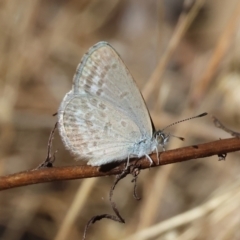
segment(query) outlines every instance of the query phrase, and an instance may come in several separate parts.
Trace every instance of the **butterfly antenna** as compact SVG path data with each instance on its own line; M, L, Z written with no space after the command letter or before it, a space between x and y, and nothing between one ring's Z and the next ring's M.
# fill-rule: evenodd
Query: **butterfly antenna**
M174 137L182 141L186 140L184 139L186 138L180 137L175 135L169 134L169 136Z
M196 118L202 117L207 115L209 113L204 112L206 113L203 113L199 115L192 117L186 119L180 120L171 124L167 126L163 129L160 131L163 131L168 128L179 123L190 120ZM181 137L173 136L176 137L182 140L182 138Z

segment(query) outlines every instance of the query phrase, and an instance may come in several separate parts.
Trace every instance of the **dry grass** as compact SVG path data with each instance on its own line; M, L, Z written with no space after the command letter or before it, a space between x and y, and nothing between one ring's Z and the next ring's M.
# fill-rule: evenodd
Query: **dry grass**
M189 12L182 13L180 19L175 10L174 1L126 1L87 0L83 1L35 0L15 1L3 0L0 4L0 152L0 174L4 175L36 167L45 159L48 137L56 119L52 114L56 112L63 96L71 87L71 81L76 67L84 53L96 42L106 40L118 51L143 92L148 80L157 69L162 58L166 61L161 73L161 78L149 83L151 91L147 98L147 103L157 128L161 128L172 122L206 111L217 116L227 126L239 132L240 114L240 70L239 1L210 0L205 3L203 9L197 10L195 19L180 35L176 33L185 21L189 20ZM240 175L239 153L228 154L226 161L219 162L215 156L208 161L198 160L143 171L139 177L138 190L143 199L137 203L133 198L131 178L127 178L118 185L114 197L120 211L125 218L126 225L106 220L97 223L89 229L87 239L109 240L116 239L176 239L180 240L200 239L216 239L225 240L240 239ZM81 239L85 223L94 215L111 212L107 195L114 178L109 178L69 181L29 186L0 192L0 238L6 240L35 239ZM230 136L213 125L211 118L207 118L181 124L172 129L172 133L186 138L184 146ZM64 148L59 137L54 138L54 149L58 149L56 165L78 165ZM172 139L167 148L171 149L180 146L176 139ZM169 49L170 42L175 42L174 48Z

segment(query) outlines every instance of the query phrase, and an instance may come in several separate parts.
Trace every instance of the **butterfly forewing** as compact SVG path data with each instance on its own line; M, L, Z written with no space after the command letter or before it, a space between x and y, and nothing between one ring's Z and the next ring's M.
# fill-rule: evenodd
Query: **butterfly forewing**
M121 59L114 49L106 42L99 42L98 44L94 45L84 57L78 68L74 78L74 92L78 94L88 94L96 96L109 102L114 105L115 108L123 112L139 126L139 129L143 135L152 136L152 126L150 117L146 105L138 88L130 73Z

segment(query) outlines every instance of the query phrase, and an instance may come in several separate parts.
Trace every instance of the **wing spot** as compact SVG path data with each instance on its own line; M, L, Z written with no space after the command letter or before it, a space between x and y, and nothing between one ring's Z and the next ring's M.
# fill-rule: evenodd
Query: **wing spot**
M104 66L104 69L107 73L110 69L110 66Z
M123 126L125 128L127 125L126 121L121 121L122 128Z
M88 143L84 142L86 143L81 143L81 148L87 148L88 147Z
M88 112L85 114L85 118L88 119L92 118L93 114L91 112Z
M102 78L98 81L97 85L100 87L102 87L104 83L105 82L101 79L105 78L106 75L102 73L100 77Z
M93 78L94 80L94 76L91 72L86 78L86 82L91 85L92 83Z
M104 127L104 132L107 132L111 126L111 123L109 122L107 122Z
M115 62L113 65L112 63L112 68L115 69L117 68L117 64Z
M88 103L87 102L86 99L81 99L81 103L84 104Z
M104 112L100 111L99 114L103 119L104 117L105 119L106 115Z
M128 95L128 92L124 92L119 95L121 99Z
M92 105L97 106L98 101L94 98L91 100L91 103Z
M83 104L82 103L81 108L85 110L89 110L91 107L87 104Z
M86 126L90 128L93 127L93 123L91 121L87 120L85 120L85 124L88 125Z
M87 84L85 84L84 87L86 90L91 90L91 86Z
M106 109L106 105L102 103L100 103L99 106L102 110L105 110Z
M98 89L96 92L96 95L101 96L103 91L102 89Z
M97 131L93 129L89 129L89 133L92 135L96 135Z
M103 79L104 79L107 73L103 71L100 75L100 78ZM100 82L100 81L99 80L99 82Z

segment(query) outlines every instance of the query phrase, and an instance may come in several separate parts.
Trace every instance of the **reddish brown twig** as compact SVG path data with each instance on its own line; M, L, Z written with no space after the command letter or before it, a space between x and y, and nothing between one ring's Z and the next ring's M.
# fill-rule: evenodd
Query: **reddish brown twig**
M40 183L56 181L63 180L69 180L104 176L120 174L124 168L124 162L109 170L104 171L96 167L92 167L87 165L81 166L61 167L45 168L37 170L31 170L10 175L1 177L0 180L0 190ZM162 165L179 162L212 156L231 152L240 151L240 139L236 138L230 138L202 144L198 145L181 148L159 153L159 158L160 162L159 165ZM142 159L138 159L138 163L141 167L141 169L149 168L149 161L143 157ZM157 163L157 154L150 154L153 161ZM150 167L157 167L154 164Z

